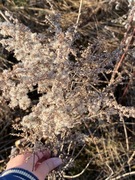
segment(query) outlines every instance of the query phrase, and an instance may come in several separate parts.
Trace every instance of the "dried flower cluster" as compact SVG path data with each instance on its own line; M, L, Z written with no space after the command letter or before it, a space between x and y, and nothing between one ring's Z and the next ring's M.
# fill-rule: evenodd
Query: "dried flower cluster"
M104 74L104 72L109 74L112 72L113 64L113 59L116 59L118 55L116 51L112 53L112 59L105 57L103 53L98 57L92 54L90 45L86 50L81 52L81 56L77 57L72 48L73 40L74 42L73 32L69 29L65 34L58 28L54 37L47 39L48 43L44 44L43 41L46 37L42 35L30 32L30 29L21 24L15 19L15 21L12 17L10 22L0 22L0 33L3 37L0 42L8 51L13 52L18 62L17 64L13 65L12 69L3 70L0 77L2 96L11 103L8 105L12 108L19 106L20 109L26 110L31 107L31 112L23 118L21 123L23 127L32 128L40 127L41 132L34 132L44 137L53 138L53 136L59 134L66 129L72 128L81 123L81 119L86 119L94 117L100 119L110 119L111 116L119 113L127 117L135 117L135 112L134 108L128 108L120 106L117 102L112 91L107 87L96 89L96 87L100 85L100 76ZM33 91L35 86L37 86L37 92L40 94L39 101L36 105L32 105L31 99L29 98L28 93ZM75 60L71 60L70 53L74 56ZM111 58L110 54L107 55ZM121 79L119 76L119 82Z

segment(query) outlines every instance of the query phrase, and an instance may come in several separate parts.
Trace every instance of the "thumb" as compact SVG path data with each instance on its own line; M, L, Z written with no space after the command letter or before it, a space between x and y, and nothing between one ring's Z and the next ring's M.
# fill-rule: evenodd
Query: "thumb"
M53 157L55 158L51 158L46 160L40 164L36 171L40 177L42 174L42 177L46 177L47 174L57 167L62 164L62 160L59 158Z

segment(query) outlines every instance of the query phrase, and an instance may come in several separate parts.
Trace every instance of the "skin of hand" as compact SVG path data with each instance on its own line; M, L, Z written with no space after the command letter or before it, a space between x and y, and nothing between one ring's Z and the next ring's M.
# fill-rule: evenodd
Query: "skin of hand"
M11 168L22 168L29 171L35 175L39 180L44 180L48 173L57 167L62 164L62 160L61 159L56 157L50 158L51 154L50 155L50 151L46 150L42 151L38 151L35 153L26 152L26 153L18 155L15 158L11 159L10 160L7 164L7 166L6 170L10 169Z

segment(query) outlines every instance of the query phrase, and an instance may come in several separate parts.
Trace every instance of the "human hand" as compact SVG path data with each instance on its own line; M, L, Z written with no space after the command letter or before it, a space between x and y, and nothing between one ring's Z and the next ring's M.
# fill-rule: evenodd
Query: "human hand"
M10 160L7 164L7 166L6 170L10 169L11 168L22 168L26 170L27 170L32 173L40 180L44 180L47 174L61 164L62 164L62 160L59 158L55 158L57 157L50 158L50 152L47 150L43 150L45 151L39 151L35 153L29 153L29 152L19 155L18 155L14 158Z

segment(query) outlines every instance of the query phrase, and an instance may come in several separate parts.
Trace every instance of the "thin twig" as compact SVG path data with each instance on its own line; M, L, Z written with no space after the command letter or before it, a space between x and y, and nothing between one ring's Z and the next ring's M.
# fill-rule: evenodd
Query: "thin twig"
M128 161L128 164L130 164L130 163L133 159L135 155L135 150L130 157Z
M53 14L52 11L49 10L44 8L30 7L26 7L22 6L18 7L19 6L15 6L10 9L15 10L26 10L24 9L36 11L41 11L45 12L49 14Z
M135 7L133 7L131 11L131 15L129 17L129 26L126 33L123 41L121 42L124 44L126 44L127 39L128 41L128 42L124 51L124 52L121 57L119 61L116 65L112 74L111 79L109 85L110 86L114 81L116 74L118 71L122 63L123 62L128 50L134 36L135 32L135 28L134 28L132 33L130 37L128 37L128 33L129 33L132 27L131 24L133 21L134 16L135 12Z
M120 115L120 120L122 121L125 135L126 143L126 147L128 153L129 150L129 145L128 136L125 123L124 118L123 119L122 115Z
M111 171L111 175L110 173L109 177L108 177L104 180L110 180L110 178L114 173L112 169L108 164L107 162L106 165L109 169Z
M87 164L83 170L78 174L72 176L64 175L63 176L64 178L71 179L76 178L82 175L86 170L90 164L93 159L91 159Z
M75 161L75 160L80 154L83 150L86 145L84 144L80 150L75 157L70 159L68 163L64 168L65 169L72 163Z
M75 26L75 33L76 33L78 25L80 18L81 14L82 4L83 0L80 0L80 4L79 8L78 15Z
M98 147L96 142L90 129L84 120L83 122L88 131L90 136L91 136L92 139L94 144L95 144L96 149L99 155L100 160L103 162L103 159L100 152L99 147Z
M0 154L5 153L3 152L7 152L7 150L11 150L11 145L10 147L2 148L4 149L0 150Z
M49 5L50 5L50 9L51 9L54 15L56 14L54 10L53 6L50 1L51 0L46 0Z
M122 178L125 178L129 176L135 175L135 171L131 171L133 172L126 173L122 175L120 175L114 178L110 179L111 180L118 180Z
M135 31L135 27L131 37L130 38L124 51L124 52L121 57L120 60L116 65L114 69L112 74L111 79L108 85L110 86L114 81L116 74L118 71L122 63L123 62L129 48L129 44L130 45L133 38Z
M129 149L129 143L127 131L124 119L121 114L120 117L121 122L122 120L124 131L126 144L127 156L129 160L129 153L128 155ZM130 169L130 164L128 162L129 167Z
M80 0L80 4L79 8L78 15L76 23L76 25L78 25L81 14L82 4L83 0Z
M6 20L4 21L10 22L6 17L0 9L0 15Z
M0 133L1 136L5 130L11 123L9 122L7 122L4 126Z

